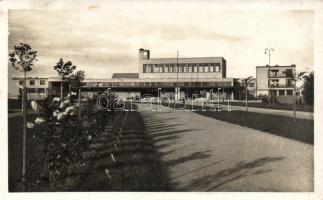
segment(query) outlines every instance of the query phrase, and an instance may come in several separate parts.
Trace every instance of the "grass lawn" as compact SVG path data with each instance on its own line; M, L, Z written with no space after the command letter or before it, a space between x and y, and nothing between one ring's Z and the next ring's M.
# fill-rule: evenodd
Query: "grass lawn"
M287 105L275 104L275 105L259 103L254 103L248 102L248 107L263 108L270 109L287 110L293 110L293 105ZM296 109L297 111L310 112L314 112L314 106L308 105L296 105ZM245 106L245 103L243 102L230 102L232 106ZM220 102L220 104L224 104L227 105L227 103L224 103Z
M221 112L207 110L202 112L200 106L194 106L195 112L202 115L213 118L223 121L247 127L266 132L305 143L313 145L314 143L314 120L300 119L296 119L295 122L293 118L285 116L274 115L252 112L240 111L236 110L232 111L219 111ZM191 106L187 105L187 109L191 109ZM170 107L174 108L174 103ZM178 107L182 107L179 104ZM167 104L164 105L167 106Z
M9 130L8 137L8 156L9 190L10 192L21 191L21 186L22 160L22 116L15 116L13 117L9 117L8 122L8 132ZM26 172L27 170L26 178L29 182L33 182L34 178L39 174L39 153L35 147L32 136L32 132L27 129L27 147L26 149L27 153L27 157ZM28 121L31 121L35 119L35 115L28 115Z
M258 130L274 134L279 136L288 138L309 144L313 145L314 141L314 121L312 120L301 119L293 120L293 118L282 116L265 114L252 112L238 111L223 111L219 112L205 111L196 111L196 113L223 121L244 126Z

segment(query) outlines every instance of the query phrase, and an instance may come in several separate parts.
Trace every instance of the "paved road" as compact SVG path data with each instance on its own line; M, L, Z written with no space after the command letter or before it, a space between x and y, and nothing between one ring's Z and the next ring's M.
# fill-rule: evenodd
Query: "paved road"
M291 191L313 191L313 146L267 133L210 118L191 112L180 111L172 109L168 111L156 112L145 110L139 106L139 110L143 117L147 133L151 135L157 149L162 156L162 159L169 174L171 185L171 189L175 191ZM156 109L156 104L152 106Z

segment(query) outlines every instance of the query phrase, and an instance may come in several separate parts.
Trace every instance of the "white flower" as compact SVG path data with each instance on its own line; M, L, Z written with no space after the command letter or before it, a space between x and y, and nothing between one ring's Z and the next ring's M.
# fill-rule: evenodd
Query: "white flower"
M54 103L55 102L59 102L60 100L60 98L58 97L54 97L52 101Z
M38 105L36 101L31 101L31 105L32 109L36 112L40 112L42 109L42 107Z
M34 123L30 122L27 122L27 128L31 129L34 128Z
M64 113L67 114L71 113L72 112L76 109L75 108L74 106L69 106L71 107L67 107Z
M71 96L71 94L69 94L68 93L67 98L70 98Z
M65 100L64 103L67 104L70 102L69 100Z
M56 109L53 113L53 117L57 117L60 112L57 110Z
M45 122L45 119L40 117L38 117L35 119L35 123L39 125Z
M59 107L59 108L63 109L67 104L64 102L62 102Z
M65 116L65 114L63 113L59 113L57 117L58 120L60 120L64 118Z
M75 112L73 111L69 114L72 116L76 115L75 114Z
M89 134L87 139L90 140L92 139L92 136L90 135Z

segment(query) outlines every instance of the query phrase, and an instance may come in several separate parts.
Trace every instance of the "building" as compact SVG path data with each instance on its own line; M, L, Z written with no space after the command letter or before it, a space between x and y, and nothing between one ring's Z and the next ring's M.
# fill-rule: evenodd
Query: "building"
M279 65L272 66L266 65L268 66L257 66L256 69L256 90L257 96L267 95L282 96L292 96L293 94L295 84L293 80L294 75L296 72L296 65L284 66L277 66Z
M222 57L209 57L187 58L150 58L150 50L139 49L139 58L138 63L139 73L115 73L111 78L101 79L92 79L88 78L84 80L84 84L82 87L82 95L87 96L93 96L108 90L126 98L131 97L141 97L148 94L154 96L161 95L165 95L172 99L191 98L195 95L203 95L209 98L211 90L221 88L222 94L226 94L232 98L233 96L234 82L234 78L226 78L226 60ZM43 97L52 96L59 96L61 79L57 78L43 78L45 81L45 89ZM30 92L30 97L39 95L40 91L34 90ZM18 82L22 82L23 78L15 78Z
M30 99L37 100L46 98L48 96L49 80L48 78L29 77L27 77L26 86L28 88L27 91L27 98ZM23 78L13 78L13 80L16 80L18 91L17 97L18 97L22 94L23 82Z

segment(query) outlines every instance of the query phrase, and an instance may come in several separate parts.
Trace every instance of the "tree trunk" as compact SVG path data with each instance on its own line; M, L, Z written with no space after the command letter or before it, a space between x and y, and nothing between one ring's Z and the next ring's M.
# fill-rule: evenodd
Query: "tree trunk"
M24 71L24 80L23 91L22 104L23 122L23 146L22 171L22 184L24 189L25 189L26 175L26 146L27 128L27 95L26 78L26 71Z
M81 88L79 88L78 99L79 108L79 112L78 115L80 119L81 116Z
M295 99L296 93L296 80L295 83L293 95L293 107L294 121L296 121L296 103Z
M60 96L61 101L63 97L63 82L61 82L61 85Z
M246 94L245 92L246 98L245 96L246 102L246 110L248 113L248 95L247 86L246 88Z

